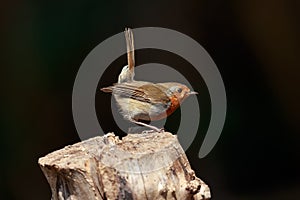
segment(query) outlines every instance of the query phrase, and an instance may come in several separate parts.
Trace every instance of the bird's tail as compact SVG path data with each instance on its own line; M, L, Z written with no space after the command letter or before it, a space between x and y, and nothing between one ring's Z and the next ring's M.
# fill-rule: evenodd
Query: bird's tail
M124 67L123 68L120 74L119 73L118 83L131 82L134 80L134 74L135 76L134 69L135 64L134 51L134 44L133 33L131 29L130 28L126 28L124 32L125 34L126 43L127 49L127 53L128 65L127 65Z
M134 44L133 33L131 29L129 28L125 28L125 32L124 30L126 41L127 52L128 66L130 71L134 70L135 63L134 48Z

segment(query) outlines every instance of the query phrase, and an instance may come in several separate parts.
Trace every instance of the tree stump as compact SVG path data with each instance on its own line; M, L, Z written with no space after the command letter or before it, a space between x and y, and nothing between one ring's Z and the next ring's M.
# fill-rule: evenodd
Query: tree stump
M39 159L39 164L50 185L52 193L52 200L91 200L142 199L176 199L180 200L193 199L210 199L210 192L209 188L203 181L196 177L194 172L191 168L186 156L175 135L167 132L162 133L153 133L129 134L121 140L112 133L94 138L72 145L51 153Z

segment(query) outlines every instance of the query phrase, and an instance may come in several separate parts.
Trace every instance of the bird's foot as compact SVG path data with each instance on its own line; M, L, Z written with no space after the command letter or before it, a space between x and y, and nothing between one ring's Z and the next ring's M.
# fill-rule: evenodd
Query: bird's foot
M160 128L158 132L161 133L165 132L165 129L164 128Z
M163 133L164 132L164 128L160 128L160 130L158 127L157 129L153 130L155 129L149 130L145 130L141 133L144 134L152 133L156 132Z

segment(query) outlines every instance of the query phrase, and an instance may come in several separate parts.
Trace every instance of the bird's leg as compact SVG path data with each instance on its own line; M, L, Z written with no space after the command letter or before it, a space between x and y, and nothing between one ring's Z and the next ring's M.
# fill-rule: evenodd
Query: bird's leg
M130 119L130 121L136 124L147 127L153 130L158 132L162 132L163 130L164 129L160 129L154 126L141 122L136 121L132 119Z

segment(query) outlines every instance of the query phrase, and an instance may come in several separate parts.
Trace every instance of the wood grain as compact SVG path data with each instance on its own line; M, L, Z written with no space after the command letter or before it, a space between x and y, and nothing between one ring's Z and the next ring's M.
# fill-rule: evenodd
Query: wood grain
M93 200L140 199L176 199L180 200L191 199L210 199L210 192L209 188L203 181L196 177L194 172L191 168L186 156L175 135L167 132L161 133L146 133L139 134L129 134L121 140L112 133L90 139L64 148L49 154L39 159L39 164L50 185L52 193L52 200L76 200L89 199Z

